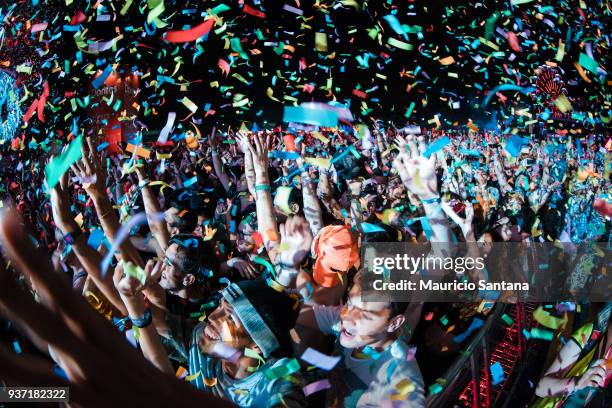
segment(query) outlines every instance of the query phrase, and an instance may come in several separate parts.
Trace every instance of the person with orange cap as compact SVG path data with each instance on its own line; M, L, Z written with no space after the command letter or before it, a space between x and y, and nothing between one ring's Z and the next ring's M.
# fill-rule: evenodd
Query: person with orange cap
M332 225L322 228L313 241L312 254L314 261L311 275L301 270L297 277L296 286L306 301L324 305L339 305L347 284L347 276L350 270L359 266L360 262L358 239L357 234L346 225Z

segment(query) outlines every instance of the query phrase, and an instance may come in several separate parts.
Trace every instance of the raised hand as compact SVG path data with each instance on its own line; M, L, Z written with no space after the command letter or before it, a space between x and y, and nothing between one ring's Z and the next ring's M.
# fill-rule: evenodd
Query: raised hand
M461 218L453 209L448 202L442 202L441 205L444 211L461 229L467 242L475 242L475 237L474 235L472 223L474 215L474 210L473 206L471 202L467 201L465 204L465 218Z
M432 199L439 196L435 168L435 154L427 158L423 156L426 148L422 137L418 139L418 146L414 137L410 135L405 138L397 137L396 142L400 151L393 163L393 167L397 170L405 186L422 200Z
M248 136L247 136L241 132L238 132L235 137L235 139L240 149L243 154L250 153Z
M56 225L64 234L69 233L73 233L78 227L70 211L70 200L68 194L68 171L60 178L60 182L50 191L50 199L52 210L53 218Z
M580 377L576 385L576 390L580 390L589 387L603 387L605 383L606 377L605 359L599 359Z
M203 239L204 241L208 241L212 239L215 235L217 231L217 228L214 228L208 225L205 225L204 228L204 234Z
M270 137L269 136L263 137L265 136L254 135L253 140L247 144L247 146L253 158L253 163L257 176L265 174L267 175L269 165L268 152L269 141Z
M54 273L46 255L33 246L16 213L6 209L0 216L0 239L4 251L16 269L34 282L39 294L39 302L35 301L32 295L19 287L11 271L0 269L0 312L7 318L25 335L29 337L45 352L49 346L67 375L67 380L57 375L46 365L32 363L32 358L26 354L17 355L0 347L0 377L9 385L70 387L70 400L75 405L91 407L126 406L143 406L160 407L169 405L231 407L230 403L198 390L171 374L164 374L153 366L135 349L100 315L59 276ZM6 265L3 259L0 265Z
M88 137L82 147L82 155L81 159L71 166L72 170L79 179L83 187L90 197L95 198L105 194L105 172L101 165L96 151L90 138Z
M308 222L301 216L288 217L285 224L280 225L281 242L279 252L275 261L280 263L289 267L297 267L303 260L310 250L313 237L312 236Z

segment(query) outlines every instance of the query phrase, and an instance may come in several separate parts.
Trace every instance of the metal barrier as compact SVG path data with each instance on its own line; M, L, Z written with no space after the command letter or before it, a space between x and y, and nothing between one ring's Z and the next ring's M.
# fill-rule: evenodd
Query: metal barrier
M444 382L444 388L439 393L427 396L426 407L435 408L453 407L458 405L473 408L488 408L492 406L500 406L506 396L504 390L512 375L526 348L526 340L522 330L529 330L531 326L532 314L536 304L524 303L511 305L498 303L494 308L481 329L477 332L442 378ZM490 366L498 362L502 367L504 375L503 379L496 384L492 384ZM510 325L501 318L505 313L513 320Z

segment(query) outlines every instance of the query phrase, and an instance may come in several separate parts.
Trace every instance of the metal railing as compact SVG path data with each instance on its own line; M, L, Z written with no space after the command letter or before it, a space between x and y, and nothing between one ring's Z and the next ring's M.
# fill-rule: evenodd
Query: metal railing
M445 382L444 388L441 392L429 396L426 400L426 406L432 408L441 408L455 403L461 390L459 387L464 387L466 378L469 374L469 381L472 381L474 386L478 387L479 379L479 370L482 355L487 353L490 348L488 343L491 339L488 335L496 326L500 320L501 315L503 314L509 305L498 303L486 320L483 326L473 337L471 341L461 353L442 378ZM474 407L479 407L478 401L474 401ZM473 393L475 399L478 393Z

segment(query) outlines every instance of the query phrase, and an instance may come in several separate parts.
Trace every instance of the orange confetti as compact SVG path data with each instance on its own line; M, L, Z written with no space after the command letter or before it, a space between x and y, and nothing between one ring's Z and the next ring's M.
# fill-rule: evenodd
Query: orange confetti
M183 378L186 374L187 376L188 372L184 367L180 366L179 367L176 372L176 374L175 374L177 378Z
M203 377L203 382L204 382L206 386L210 387L214 387L217 383L217 379L215 378L210 379L204 378Z
M268 229L266 232L267 235L269 240L272 241L279 241L279 238L277 232L273 229Z
M575 66L578 72L583 79L584 80L588 83L589 83L593 82L587 77L585 72L583 68L577 63L579 62L574 62L574 66Z
M136 151L136 155L144 158L147 159L150 157L150 150L140 147L136 147L136 146L132 144L128 144L126 147L126 151L133 153L135 149Z

